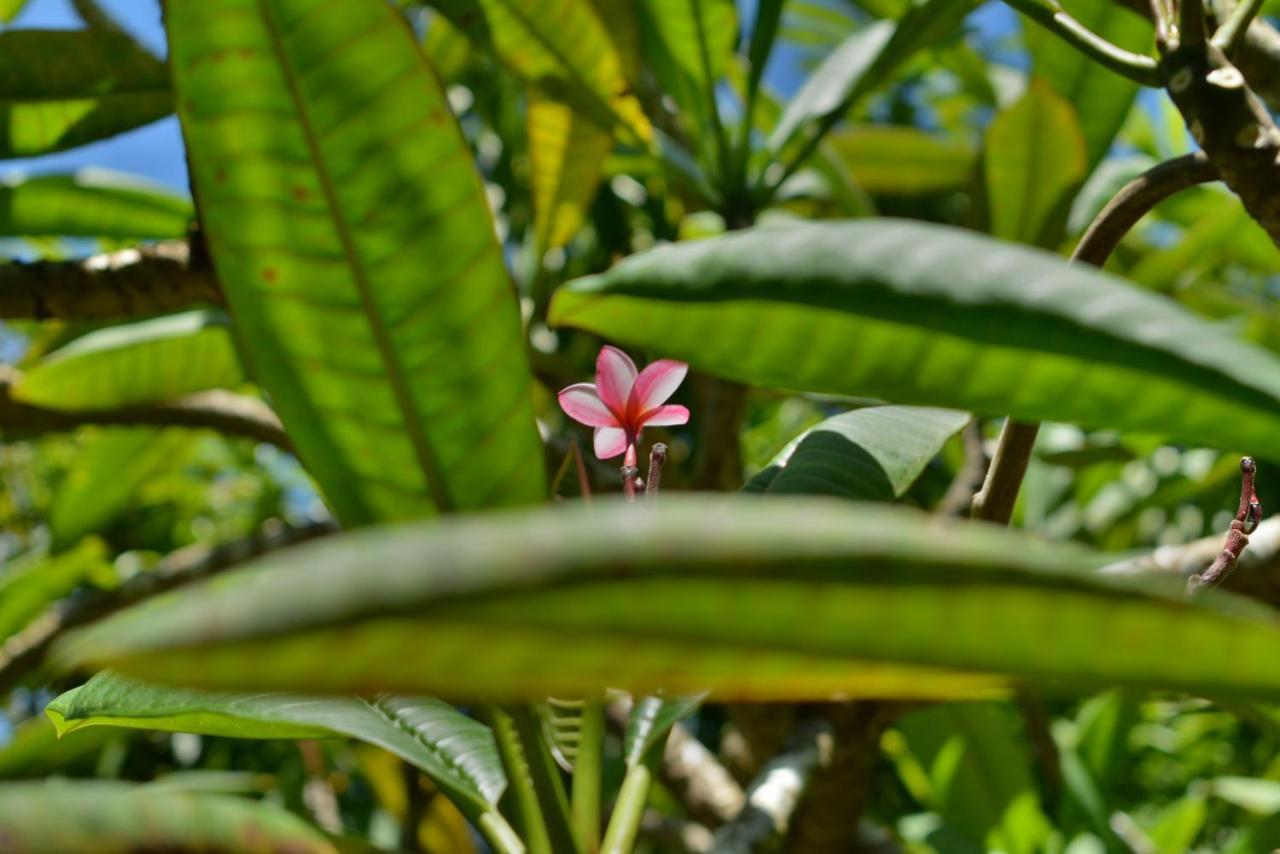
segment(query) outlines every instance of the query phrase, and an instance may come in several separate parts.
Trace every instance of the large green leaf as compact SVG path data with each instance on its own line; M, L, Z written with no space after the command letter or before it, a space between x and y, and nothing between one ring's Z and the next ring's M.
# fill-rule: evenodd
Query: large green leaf
M191 792L111 781L53 781L46 783L13 783L0 785L0 830L7 850L37 852L104 851L287 851L301 854L338 851L325 836L302 819L278 807L230 796Z
M359 532L269 555L207 584L185 587L63 637L52 653L62 667L106 666L152 681L218 688L365 693L384 689L458 697L525 698L584 695L608 686L682 693L710 689L720 698L788 699L845 696L987 696L1018 676L1070 690L1113 684L1280 696L1280 626L1269 609L1220 593L1189 603L1176 580L1108 577L1083 571L1096 555L975 522L951 523L903 508L826 499L670 495L653 508L610 502L572 509L552 508Z
M1024 29L1035 75L1045 78L1063 99L1076 107L1088 154L1088 163L1091 169L1106 156L1137 95L1138 85L1086 56L1057 35L1035 24L1024 22ZM1061 7L1094 33L1126 50L1142 54L1154 43L1150 19L1112 0L1061 0Z
M94 170L88 170L70 175L48 175L25 178L0 184L0 236L64 236L134 238L179 238L185 234L194 214L190 201L185 197L128 176Z
M1049 247L1055 246L1063 232L1071 201L1086 176L1086 149L1074 108L1041 80L1033 79L1022 98L998 115L987 130L984 152L984 162L991 234L1002 239Z
M175 465L177 456L188 441L188 436L178 429L159 430L147 427L131 428L105 428L86 435L79 448L72 469L56 489L49 511L51 549L56 552L69 548L86 535L102 530L130 505L139 489L163 468Z
M97 30L11 30L0 33L0 158L30 156L77 146L146 124L173 112L172 99L164 63L138 47L131 37L123 33Z
M1166 300L1099 271L1069 265L1062 259L955 229L905 221L881 220L770 226L691 243L668 246L629 258L602 276L575 281L558 292L550 308L551 323L585 329L687 361L698 368L748 383L844 394L879 396L896 401L1158 433L1218 447L1264 450L1280 429L1280 361Z
M533 196L535 243L539 254L566 245L580 228L603 177L605 160L613 148L613 138L609 133L575 113L569 106L548 99L533 91L529 96L526 112L529 141L530 180Z
M143 403L164 401L211 388L232 387L245 381L225 315L220 312L195 311L107 328L87 334L45 356L31 366L12 384L10 393L15 399L51 408L72 410L107 409Z
M545 494L545 477L532 409L532 387L516 298L471 156L439 84L396 9L381 0L355 0L321 8L314 0L217 0L171 5L167 18L172 66L198 199L212 254L248 356L302 459L345 525L538 500Z
M858 500L891 501L901 496L919 476L930 460L940 452L944 444L970 420L968 413L949 410L901 406L877 406L836 415L805 431L779 452L770 463L744 486L744 491L753 493L837 495Z
M622 62L607 27L590 0L430 0L431 4L458 26L471 40L524 79L539 87L548 97L569 102L603 128L622 128L636 139L649 139L650 127L626 79Z
M908 195L962 190L973 178L978 154L962 141L948 139L911 127L882 125L861 125L834 133L827 140L858 185L869 193L888 195Z
M506 784L491 730L447 705L431 699L384 696L373 699L311 697L285 693L253 694L212 693L144 684L106 671L56 698L45 709L61 735L98 724L102 725L254 739L290 739L347 736L382 747L424 771L469 817L477 818L497 803Z

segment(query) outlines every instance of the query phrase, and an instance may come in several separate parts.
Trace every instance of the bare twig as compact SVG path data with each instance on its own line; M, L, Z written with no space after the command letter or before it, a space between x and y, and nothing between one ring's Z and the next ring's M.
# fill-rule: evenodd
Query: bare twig
M108 319L163 313L201 304L222 304L222 297L211 267L193 259L189 240L178 240L93 256L82 261L40 261L31 263L15 262L0 265L0 319Z
M1157 165L1126 185L1098 215L1082 237L1071 258L1073 263L1085 263L1098 267L1103 266L1126 232L1158 203L1182 190L1217 178L1216 169L1201 153L1182 157ZM1040 425L1010 418L1006 421L982 489L974 498L972 514L974 518L1006 525L1010 519Z
M673 854L710 854L713 850L714 838L710 829L695 822L683 821L667 817L653 810L649 810L643 815L639 831L639 837L656 845L656 850Z
M745 805L736 818L716 831L713 850L721 854L745 854L763 849L785 837L793 817L817 769L831 759L834 740L830 723L823 719L809 718L802 722L792 734L784 751L767 763L749 788Z
M272 444L291 451L291 444L277 416L267 405L258 399L222 390L212 390L157 404L129 406L103 410L57 410L16 401L10 395L9 390L16 377L15 371L0 366L0 430L9 435L37 434L70 430L83 425L124 426L175 426L212 429L231 436L241 436Z
M1251 457L1243 457L1240 464L1242 477L1241 492L1237 514L1231 523L1223 549L1208 568L1202 573L1191 576L1188 580L1187 595L1192 597L1201 589L1219 584L1234 568L1249 541L1249 535L1256 530L1262 515L1262 506L1257 497L1254 485L1256 463Z
M1143 85L1155 87L1159 85L1159 75L1156 63L1151 57L1127 51L1093 32L1055 4L1051 6L1036 0L1006 0L1007 4L1053 33L1092 60Z
M278 520L270 520L252 537L217 546L193 545L170 554L153 570L135 576L117 588L96 591L60 602L0 646L0 696L8 692L22 678L40 666L53 643L68 631L95 621L149 597L234 567L253 557L330 533L337 528L330 522L318 522L298 527L286 526Z
M975 496L982 486L988 465L984 447L983 430L979 419L972 419L964 428L961 434L965 451L964 461L936 508L937 515L954 517L968 514Z
M664 443L655 443L651 449L649 466L645 489L646 489L646 501L655 501L659 492L662 470L667 458L668 449Z
M624 495L628 502L634 502L636 497L639 477L639 469L634 465L625 465L621 467L620 472Z
M1213 41L1216 46L1230 56L1234 53L1241 39L1260 10L1263 4L1263 0L1242 0L1231 13L1214 34Z

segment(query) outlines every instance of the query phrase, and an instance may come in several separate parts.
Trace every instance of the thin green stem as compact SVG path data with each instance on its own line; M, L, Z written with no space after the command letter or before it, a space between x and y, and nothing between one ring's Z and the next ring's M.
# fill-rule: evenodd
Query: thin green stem
M488 844L495 854L525 854L526 848L524 843L512 827L497 810L488 810L478 816L474 823L478 831Z
M654 770L661 757L663 744L650 749L642 761L630 767L625 774L606 832L601 849L602 854L630 854L633 849L648 798L649 791L654 777Z
M1263 4L1263 0L1242 0L1236 6L1226 21L1221 24L1213 36L1212 40L1213 44L1229 56L1233 53L1252 21L1258 14Z
M504 709L493 707L485 715L494 733L495 739L508 782L507 796L511 801L517 822L527 843L530 854L554 854L546 824L533 783L528 762L512 716Z
M601 814L602 762L605 717L603 699L598 698L583 701L577 751L573 770L571 804L571 816L574 835L580 850L589 854L599 850Z
M545 743L537 716L530 706L510 706L505 709L511 720L526 762L527 769L552 849L557 854L569 854L578 850L570 824L568 799L560 776L560 771Z
M1037 0L1004 0L1007 4L1046 28L1083 53L1100 64L1140 84L1155 88L1161 85L1157 63L1153 58L1125 50L1096 34L1064 11Z

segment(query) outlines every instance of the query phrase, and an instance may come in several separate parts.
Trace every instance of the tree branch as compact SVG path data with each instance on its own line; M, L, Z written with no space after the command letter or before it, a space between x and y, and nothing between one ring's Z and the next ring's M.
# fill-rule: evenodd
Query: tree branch
M291 452L291 444L277 416L267 405L258 399L222 390L211 390L156 404L129 406L106 410L57 410L14 400L9 393L16 373L0 365L0 430L7 435L34 435L71 430L83 425L124 426L175 426L211 429L230 436L240 436L271 444Z
M1260 10L1263 4L1263 0L1243 0L1235 8L1214 34L1213 41L1218 48L1229 55L1234 53L1241 39Z
M1090 30L1055 4L1051 7L1037 0L1004 0L1008 5L1052 32L1085 55L1102 65L1144 86L1160 87L1160 77L1156 61L1150 57L1128 51L1108 41Z
M213 575L236 566L251 558L333 532L336 528L332 522L319 522L291 528L278 520L268 520L254 536L218 546L192 545L170 554L153 570L136 575L117 588L95 591L63 600L4 642L0 649L0 696L7 694L22 678L39 667L54 642L70 630L88 624L152 596Z
M13 262L0 265L0 319L106 319L163 313L201 304L221 305L223 300L211 267L197 252L194 258L189 240L178 240L102 254L78 261Z
M1126 185L1098 215L1082 237L1071 257L1071 262L1102 267L1123 237L1140 218L1165 199L1186 188L1218 178L1217 170L1201 152L1160 163ZM1039 429L1039 423L1019 421L1011 418L1006 421L983 486L973 501L972 518L1008 525Z

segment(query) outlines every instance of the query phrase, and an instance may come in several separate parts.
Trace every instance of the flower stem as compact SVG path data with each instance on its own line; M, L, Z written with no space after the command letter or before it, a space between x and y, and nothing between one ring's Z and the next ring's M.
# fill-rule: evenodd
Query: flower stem
M637 453L634 441L630 442L627 447L621 472L623 491L628 502L635 502L637 487L637 481L639 477L639 470L637 464Z

